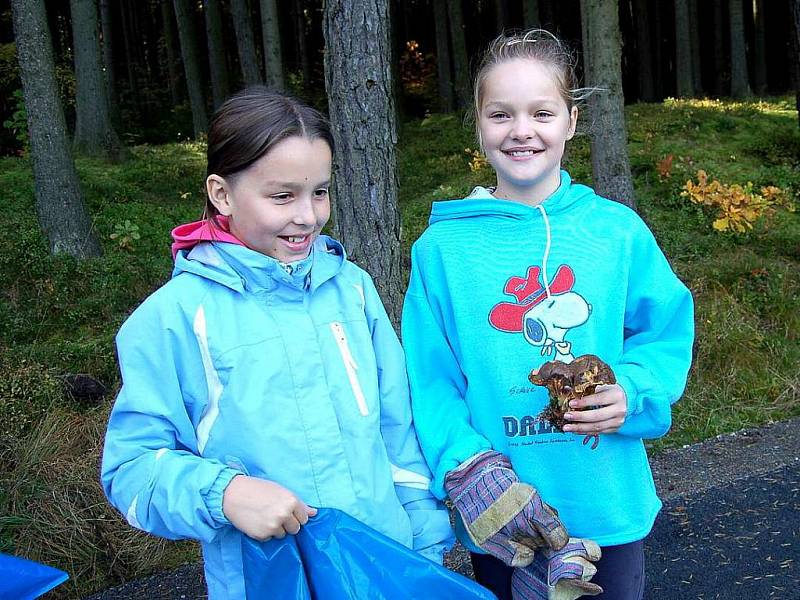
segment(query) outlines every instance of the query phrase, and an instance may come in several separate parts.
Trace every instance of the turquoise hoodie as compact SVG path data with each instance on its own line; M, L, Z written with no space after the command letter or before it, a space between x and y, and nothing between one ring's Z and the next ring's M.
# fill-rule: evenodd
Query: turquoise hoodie
M403 352L369 275L346 259L341 245L323 235L314 243L310 271L287 273L277 261L237 244L204 242L177 251L174 278L143 302L123 325L116 339L123 384L110 418L102 462L102 483L107 496L135 527L163 537L199 539L202 545L210 599L244 599L240 535L222 512L223 491L238 473L268 479L287 487L309 506L339 508L393 539L440 562L442 551L452 536L446 510L429 492L430 472L422 457L412 424Z
M556 508L571 535L592 538L601 545L617 545L646 537L660 507L642 439L663 436L671 426L671 406L682 394L690 364L693 338L693 303L688 289L677 279L644 222L629 208L596 195L591 188L576 184L562 170L560 187L538 207L497 199L480 187L467 199L433 203L429 227L412 247L412 272L403 312L403 338L411 387L414 418L422 448L434 475L433 492L444 499L444 475L475 454L491 448L508 455L521 480L536 486L545 501ZM559 432L537 418L547 403L547 390L528 383L528 373L550 359L568 361L585 353L596 354L611 366L629 401L626 421L617 433L593 437ZM458 537L474 550L461 530Z

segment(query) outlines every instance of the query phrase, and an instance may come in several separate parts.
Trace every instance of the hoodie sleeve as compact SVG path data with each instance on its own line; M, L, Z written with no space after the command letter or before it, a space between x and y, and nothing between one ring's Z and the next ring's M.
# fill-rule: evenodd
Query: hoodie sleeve
M619 434L641 438L656 438L664 435L671 427L671 406L683 393L691 361L694 332L693 300L689 291L674 273L649 230L642 222L643 233L637 236L632 249L634 259L628 283L625 316L623 353L620 362L613 366L619 385L627 392L628 414Z
M203 365L192 331L175 332L175 323L166 323L151 296L123 325L116 339L123 384L112 411L106 435L101 468L102 485L109 500L134 527L170 539L188 538L211 541L219 529L229 523L222 511L222 496L227 485L239 472L219 462L199 456L197 436L183 399L197 391L199 397L206 398L206 382L201 368L180 378L181 363Z
M397 495L408 515L412 526L414 549L441 565L443 552L454 543L454 539L446 508L430 492L431 474L420 449L412 417L403 350L372 281L365 275L364 280L365 310L370 327L377 366L381 403L381 432L390 462Z
M465 402L466 380L445 332L445 319L438 303L429 297L425 286L426 277L423 273L424 258L416 243L412 250L412 268L409 286L405 299L402 317L402 334L412 399L412 408L421 446L434 477L432 489L439 499L445 497L444 481L446 474L474 455L491 448L490 442L472 427L469 409Z

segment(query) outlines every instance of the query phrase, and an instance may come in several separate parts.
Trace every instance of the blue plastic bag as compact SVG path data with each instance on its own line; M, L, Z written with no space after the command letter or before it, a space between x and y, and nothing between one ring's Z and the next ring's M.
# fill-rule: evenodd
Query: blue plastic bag
M0 599L31 600L38 597L59 585L68 579L68 574L58 569L29 560L0 553Z
M248 600L368 600L400 600L418 598L429 600L497 600L493 594L473 581L429 560L344 513L334 509L321 509L296 535L277 540L258 542L244 536L242 544L245 585Z

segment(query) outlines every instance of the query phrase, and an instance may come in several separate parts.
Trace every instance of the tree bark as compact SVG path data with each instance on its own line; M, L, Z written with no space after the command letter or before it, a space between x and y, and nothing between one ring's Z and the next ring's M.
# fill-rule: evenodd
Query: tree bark
M738 99L746 98L752 95L749 80L747 63L742 0L729 0L730 37L731 55L731 96Z
M540 3L540 9L539 16L540 14L541 27L550 31L554 32L557 30L555 13L554 0L542 0Z
M693 88L693 96L697 97L702 95L703 90L701 66L701 54L699 24L699 17L697 0L688 0L689 18L689 34L691 46L691 60Z
M229 83L224 41L222 34L222 17L219 0L204 0L204 13L207 38L209 65L214 109L218 108L229 94Z
M796 108L798 115L798 125L800 128L800 0L790 0L790 9L791 13L790 17L791 45L793 49L793 56L791 72L792 83L795 90Z
M100 0L99 7L100 7L104 72L110 115L113 123L119 124L119 110L114 63L113 34L112 11L110 0Z
M368 271L373 278L391 319L397 328L403 298L404 282L401 265L400 220L396 202L397 188L395 145L397 140L392 92L389 8L388 3L368 0L326 0L324 14L325 72L330 118L336 144L333 185L335 229L348 251L351 258Z
M523 17L524 27L528 29L540 27L541 22L539 15L539 4L538 0L523 0Z
M754 37L754 85L756 93L764 96L767 92L766 38L764 14L765 4L764 0L752 0L752 6L755 36Z
M251 12L247 0L231 0L230 7L236 35L239 59L242 75L247 86L262 82L251 20Z
M299 61L302 78L302 84L307 89L310 83L311 77L311 66L308 54L306 35L307 24L303 0L294 0L295 34L295 38L297 46L297 54Z
M452 53L456 98L459 109L465 109L471 105L471 90L469 65L465 37L465 32L461 0L446 0L450 27L449 27Z
M451 73L451 58L449 48L449 38L446 0L433 0L434 19L436 43L437 73L437 78L439 97L439 107L442 112L450 113L455 109Z
M75 167L70 153L64 114L58 94L51 40L43 0L11 0L13 25L27 116L32 164L35 183L36 209L40 225L47 239L51 253L67 253L79 259L101 255L100 246L91 228L91 222L85 208Z
M285 89L285 83L280 31L277 5L275 0L260 0L261 11L262 36L264 52L265 80L267 86L279 90Z
M173 106L180 104L183 98L182 90L184 89L182 78L182 71L179 64L180 58L180 51L176 46L176 32L175 19L172 4L172 0L161 0L161 7L162 23L164 35L164 44L166 52L167 72L169 80L170 89Z
M729 64L725 56L725 37L724 33L726 28L722 0L713 0L714 21L713 25L714 29L713 37L714 45L714 68L715 72L714 85L714 93L718 96L724 96L728 87L726 84Z
M193 118L194 137L199 137L206 131L208 119L199 62L199 56L197 36L192 7L189 0L173 0L173 4L177 23L185 76Z
M508 13L506 0L494 0L495 10L496 32L498 34L503 32L507 26L508 22Z
M587 70L587 85L601 87L605 89L589 97L589 109L592 128L590 144L591 148L594 187L598 194L623 203L631 207L635 206L633 183L628 157L621 75L621 46L617 0L581 0L584 46L584 56L591 56Z
M653 65L653 55L651 42L650 23L648 4L648 0L634 0L633 7L633 15L636 40L635 38L638 69L639 99L645 102L652 102L656 99L654 86Z
M692 51L689 24L689 0L674 0L675 16L675 56L676 86L677 96L685 98L694 96L694 88L691 55Z
M96 0L70 0L76 80L76 122L74 140L74 149L79 153L111 160L121 160L124 156L124 150L111 121L106 86L101 67L101 57L98 33L98 18Z

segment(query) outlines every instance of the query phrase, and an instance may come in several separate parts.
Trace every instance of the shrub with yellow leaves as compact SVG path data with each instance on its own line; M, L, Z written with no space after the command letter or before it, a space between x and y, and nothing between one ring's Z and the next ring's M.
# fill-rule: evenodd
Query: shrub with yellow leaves
M773 186L762 187L759 192L755 192L752 182L747 182L744 186L737 184L726 185L716 180L709 182L707 173L703 170L698 170L696 183L688 179L680 196L687 197L694 203L716 208L717 214L712 226L716 231L742 233L752 229L754 225L761 217L772 215L777 207L783 207L792 212L794 207L786 190Z
M465 153L471 157L469 163L470 170L474 173L478 172L488 167L489 164L487 160L480 151L468 148L464 148Z

